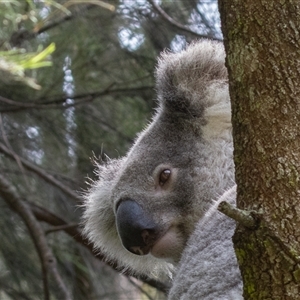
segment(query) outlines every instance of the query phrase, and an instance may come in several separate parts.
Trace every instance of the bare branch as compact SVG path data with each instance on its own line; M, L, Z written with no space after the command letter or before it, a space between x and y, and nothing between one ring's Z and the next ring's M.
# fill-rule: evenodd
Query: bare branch
M94 5L88 5L84 7L83 7L77 12L73 12L72 14L63 16L63 17L57 20L47 24L42 27L38 28L39 29L34 28L34 30L30 31L22 29L17 31L13 33L10 39L10 43L14 46L19 46L26 40L30 40L34 38L40 34L59 26L64 23L72 20L78 17L83 16L86 12L94 7Z
M226 201L222 201L218 206L218 210L227 216L236 221L242 225L250 229L255 229L257 228L259 224L259 220L257 217L258 214L254 212L251 212L239 209L233 206L227 202Z
M65 225L55 226L46 230L45 231L46 236L47 234L59 231L65 231L66 229L73 228L77 228L78 226L78 224L67 224Z
M42 266L45 297L46 300L50 299L49 289L48 284L47 274L50 273L55 281L59 290L61 293L62 299L71 300L71 296L62 279L57 269L56 260L48 244L43 230L27 203L21 200L16 191L9 181L0 173L0 194L9 206L20 215L27 227L32 238L40 258Z
M77 242L82 245L90 251L93 255L95 257L100 260L108 262L106 263L118 272L123 268L115 262L107 260L105 256L100 251L95 252L93 245L89 242L87 238L83 237L79 228L79 226L69 226L69 224L61 218L46 209L31 202L28 202L37 220L45 222L54 226L60 227L65 232L70 236ZM146 283L164 293L168 292L169 288L168 284L164 283L148 277L144 276L139 276L136 278ZM133 276L126 271L121 273L126 276Z
M29 183L27 178L25 175L25 171L21 161L20 162L20 157L14 152L10 143L6 136L5 129L3 123L2 115L0 112L0 131L2 132L2 136L3 140L7 147L10 151L17 164L23 175L24 180L28 187L29 185Z
M19 160L22 164L24 168L36 174L44 180L49 183L56 187L76 201L80 203L82 202L82 198L69 188L56 179L50 174L48 173L44 170L32 163L19 156ZM11 152L3 143L0 143L0 152L4 153L7 156L12 159L15 159L16 154Z
M221 40L211 36L205 35L200 34L192 30L191 29L175 20L164 11L160 6L156 4L155 0L148 0L149 2L153 7L156 12L161 16L170 24L180 30L186 32L195 36L199 38L207 38L217 40Z
M70 98L75 101L72 103L66 103L66 100L71 97L63 96L55 99L49 100L42 102L22 102L16 101L0 96L0 102L4 103L5 107L0 108L0 112L4 113L13 112L18 112L23 110L32 109L66 109L91 102L97 98L103 96L120 94L124 95L124 94L128 95L132 94L133 95L137 95L142 91L148 90L153 91L153 86L144 86L140 87L129 88L111 89L104 89L103 91L99 91L81 94L75 95Z
M107 261L104 255L98 251L96 254L94 250L93 246L86 238L81 235L81 232L78 228L78 226L71 226L66 222L52 213L43 208L32 203L29 203L32 211L35 216L37 220L43 221L54 226L64 226L63 230L69 235L77 242L81 244L90 250L96 258L101 259L99 260ZM43 170L31 163L20 157L20 161L21 161L25 168L41 176L44 180L57 187L77 201L81 202L82 200L79 196L56 180L53 176L47 173ZM144 276L137 278L165 293L167 292L169 288L166 284L151 278ZM0 142L0 151L8 156L8 157L13 158L13 156L9 150ZM119 271L122 268L115 262L109 261L108 264L115 270ZM129 276L130 275L127 271L122 274Z

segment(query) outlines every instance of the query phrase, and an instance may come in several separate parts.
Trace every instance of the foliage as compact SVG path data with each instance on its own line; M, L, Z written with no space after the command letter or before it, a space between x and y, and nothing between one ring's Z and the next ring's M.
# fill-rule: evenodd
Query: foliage
M0 66L1 72L0 91L0 160L2 180L0 186L1 223L0 266L0 299L67 299L67 293L62 296L64 288L58 288L59 276L72 299L135 299L143 297L150 299L162 299L162 293L151 290L139 281L118 274L101 260L101 254L92 254L92 247L80 235L80 206L82 193L87 187L87 182L95 177L90 157L100 160L121 156L125 153L135 137L136 132L140 131L151 117L155 98L153 75L157 56L165 47L177 52L188 42L203 36L220 39L216 2L207 1L162 1L160 8L152 1L79 1L47 0L39 1L28 0L24 1L0 1ZM58 277L51 274L49 267L42 268L43 260L38 254L40 250L32 236L35 229L41 230L47 242L45 246L56 259ZM34 216L33 229L24 219ZM164 286L154 281L149 282L163 290ZM16 202L23 207L20 211L15 207Z
M7 82L15 80L22 81L31 87L36 89L40 89L41 87L35 83L34 79L25 76L25 70L29 69L33 69L50 66L53 64L49 61L44 61L48 56L55 51L55 44L53 43L43 50L39 50L35 53L25 53L21 49L4 51L0 51L0 74L3 79Z

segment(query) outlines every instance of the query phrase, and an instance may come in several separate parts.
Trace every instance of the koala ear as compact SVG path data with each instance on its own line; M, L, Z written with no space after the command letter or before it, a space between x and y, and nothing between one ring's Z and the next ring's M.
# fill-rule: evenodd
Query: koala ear
M224 89L225 95L229 100L227 88L227 70L225 66L225 53L222 43L206 40L202 40L189 45L187 49L179 53L164 52L161 56L158 62L158 66L156 70L156 87L161 108L167 113L176 113L183 117L201 117L205 109L217 104L216 102L224 101Z

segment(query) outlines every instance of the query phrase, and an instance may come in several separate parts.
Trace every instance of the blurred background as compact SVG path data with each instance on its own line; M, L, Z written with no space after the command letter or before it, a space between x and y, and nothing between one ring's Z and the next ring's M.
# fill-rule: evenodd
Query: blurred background
M104 264L102 254L92 253L92 246L80 235L81 195L88 187L88 182L96 177L93 171L93 159L103 160L123 156L134 140L136 133L143 129L150 119L155 107L155 84L153 75L158 54L166 48L177 53L193 40L201 38L222 40L217 2L210 0L178 0L174 1L134 0L105 1L93 0L0 0L0 229L0 300L22 299L163 299L169 283L144 278L140 280L114 271L119 266Z

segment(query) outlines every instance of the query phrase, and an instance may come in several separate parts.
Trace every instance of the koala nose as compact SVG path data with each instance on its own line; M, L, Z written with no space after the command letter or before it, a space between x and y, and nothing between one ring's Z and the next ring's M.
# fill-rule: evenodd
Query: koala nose
M148 216L142 208L136 201L132 200L125 200L120 203L117 209L116 219L117 229L123 245L126 249L132 253L139 255L143 255L148 254L152 245L156 238L157 234L157 227L155 223L152 218Z

